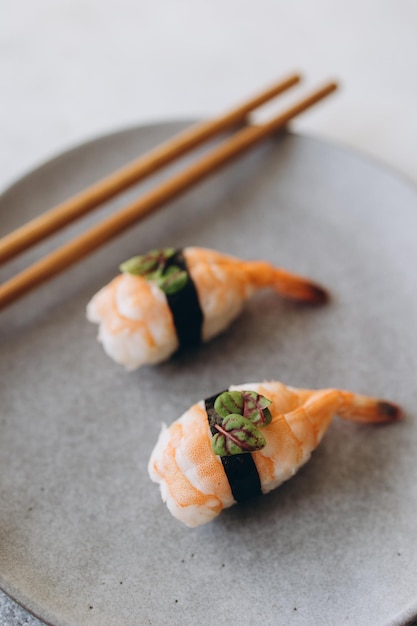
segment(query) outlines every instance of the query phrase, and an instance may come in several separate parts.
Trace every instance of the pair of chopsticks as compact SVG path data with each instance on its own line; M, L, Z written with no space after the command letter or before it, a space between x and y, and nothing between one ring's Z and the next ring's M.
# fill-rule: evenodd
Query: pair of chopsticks
M6 306L47 280L83 258L117 235L189 188L224 164L282 128L292 119L336 90L337 86L334 82L328 82L265 123L260 125L249 124L193 163L101 222L36 262L26 269L0 285L0 309ZM11 233L0 239L0 264L5 262L82 216L129 187L211 138L245 120L249 113L299 82L301 76L293 74L218 118L194 125L63 203L37 217Z

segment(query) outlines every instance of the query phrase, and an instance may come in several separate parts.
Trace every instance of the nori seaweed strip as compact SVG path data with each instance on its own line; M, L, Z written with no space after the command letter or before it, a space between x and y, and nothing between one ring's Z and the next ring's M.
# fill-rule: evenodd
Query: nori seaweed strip
M260 479L252 454L248 453L243 453L229 456L221 456L220 458L234 498L238 503L248 499L262 494ZM205 406L212 435L218 432L214 425L216 421L217 414L214 408L214 403L217 397L224 392L219 393L205 400Z
M187 281L183 288L176 293L172 294L166 294L167 301L173 316L175 326L179 342L180 349L200 344L202 340L202 331L203 315L195 286L188 269L182 250L177 250L173 256L168 259L167 267L174 265L187 272Z

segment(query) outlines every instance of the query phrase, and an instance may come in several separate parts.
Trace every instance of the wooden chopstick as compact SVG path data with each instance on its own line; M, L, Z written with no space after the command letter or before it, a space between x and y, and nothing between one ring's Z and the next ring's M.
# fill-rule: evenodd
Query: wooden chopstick
M284 126L287 122L336 90L337 86L333 81L314 91L263 125L246 127L192 164L170 178L157 187L149 191L132 203L48 255L0 286L0 309L84 257L147 215L192 186L219 167Z
M52 209L33 219L0 240L0 264L4 262L65 226L144 178L214 136L244 120L249 113L296 84L300 81L300 74L293 74L269 87L218 118L193 125L137 159Z

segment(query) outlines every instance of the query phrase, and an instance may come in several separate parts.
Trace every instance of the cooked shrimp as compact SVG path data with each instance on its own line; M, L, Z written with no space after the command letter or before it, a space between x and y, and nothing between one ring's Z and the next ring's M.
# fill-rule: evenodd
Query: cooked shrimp
M169 358L180 346L207 341L226 329L242 310L245 301L262 288L272 288L283 296L308 303L323 303L327 296L322 288L306 279L273 266L265 261L245 261L207 249L189 247L179 251L168 249L153 251L147 255L134 258L121 266L123 272L94 296L87 306L87 316L90 321L99 324L98 338L107 354L117 362L132 370L142 365L159 363Z
M300 467L306 463L321 440L335 414L347 420L368 423L388 423L400 419L401 412L398 406L386 401L337 389L307 390L287 386L279 382L265 382L231 386L229 391L241 391L243 396L249 392L254 392L264 399L264 406L270 401L268 408L270 422L261 428L265 444L254 451L221 457L213 451L213 431L225 432L225 427L212 427L208 405L212 401L201 401L194 405L168 428L164 426L149 461L148 468L150 478L160 485L161 495L172 515L191 528L209 522L225 508L258 493L266 494L294 475ZM235 458L232 474L228 476L229 466L225 461ZM258 491L252 487L258 479L259 485ZM248 465L250 470L245 469L241 463ZM238 411L245 412L239 404ZM251 485L243 484L247 479Z

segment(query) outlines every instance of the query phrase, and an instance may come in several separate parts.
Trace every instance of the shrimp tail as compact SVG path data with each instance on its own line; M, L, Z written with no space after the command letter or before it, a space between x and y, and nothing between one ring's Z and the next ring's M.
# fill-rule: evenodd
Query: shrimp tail
M352 421L366 423L389 423L399 421L403 416L402 411L398 405L384 400L370 397L345 391L340 391L342 402L337 412L340 417Z
M247 271L253 285L257 288L272 287L282 296L306 303L311 304L323 304L329 299L328 294L324 288L306 278L283 269L275 267L267 262L257 261L247 263Z

